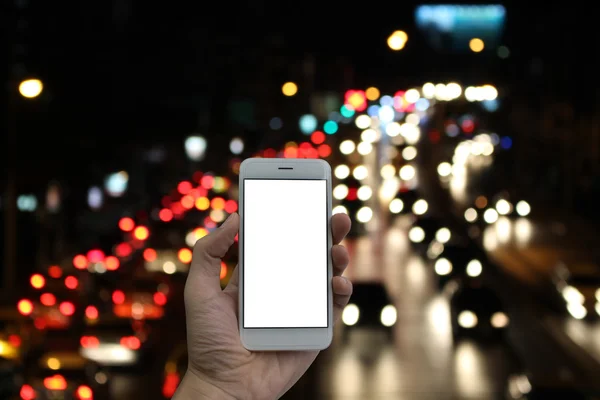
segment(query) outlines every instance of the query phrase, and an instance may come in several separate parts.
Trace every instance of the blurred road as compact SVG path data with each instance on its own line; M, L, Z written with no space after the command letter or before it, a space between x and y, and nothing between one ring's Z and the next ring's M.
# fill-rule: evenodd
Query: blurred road
M447 298L436 290L433 271L417 255L412 254L401 220L382 238L384 251L378 251L376 242L366 237L345 244L353 251L347 275L355 282L382 279L393 297L398 313L393 342L389 342L386 335L375 330L357 330L352 333L346 345L337 340L331 349L323 353L298 386L290 392L286 398L353 399L441 399L449 398L476 399L494 398L503 393L506 379L509 373L515 370L515 363L508 348L503 345L484 345L467 339L454 346L451 334L449 307ZM345 326L341 325L337 327L338 338Z

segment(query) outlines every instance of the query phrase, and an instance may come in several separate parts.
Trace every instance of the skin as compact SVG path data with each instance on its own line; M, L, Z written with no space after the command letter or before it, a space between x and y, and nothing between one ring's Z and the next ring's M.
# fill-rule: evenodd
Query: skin
M278 399L295 384L317 357L319 351L289 352L250 352L243 347L239 338L238 317L238 292L239 276L236 268L227 287L221 291L219 278L221 259L232 245L239 228L239 216L233 213L223 225L209 235L199 240L194 247L193 258L185 289L185 300L189 364L188 369L173 399L177 400L206 399ZM334 271L333 284L334 321L338 320L352 293L352 283L342 275L349 261L348 251L339 244L350 230L350 220L346 214L337 214L332 217L331 226L334 246L331 251Z

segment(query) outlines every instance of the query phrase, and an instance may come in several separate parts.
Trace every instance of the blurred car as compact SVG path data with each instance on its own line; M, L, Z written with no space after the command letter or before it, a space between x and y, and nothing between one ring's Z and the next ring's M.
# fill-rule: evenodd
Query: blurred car
M144 365L144 361L155 343L151 341L156 337L151 334L152 328L144 320L133 320L126 318L120 318L114 315L107 314L101 316L93 322L88 323L81 336L79 351L81 355L104 366L117 367L139 366Z
M454 234L444 243L434 239L429 245L426 253L428 258L433 266L434 271L438 278L438 285L440 289L444 287L450 281L457 278L478 278L483 272L483 264L485 261L485 255L482 251L471 239Z
M172 398L187 369L188 362L187 343L184 341L174 348L173 350L169 355L164 370L163 376L162 393L163 397L170 399Z
M501 301L495 292L486 286L483 286L479 280L458 282L451 294L450 302L451 322L453 338L456 342L464 336L470 336L485 339L497 339L502 337L504 331L509 323L509 318L505 311Z
M560 261L554 269L552 279L555 287L559 295L562 299L567 312L573 317L577 319L598 319L600 316L600 267L592 263L574 263L568 265Z
M390 337L393 337L393 328L397 319L397 311L391 300L385 287L382 283L374 282L356 282L353 287L353 292L348 305L344 309L342 315L342 321L346 327L343 331L343 339L346 340L353 329L361 327L368 327L380 329L384 329Z
M160 280L154 277L137 277L123 281L110 282L98 290L97 298L92 299L92 305L97 308L97 313L92 312L92 314L107 315L113 314L119 318L149 321L153 321L161 319L164 314L164 308L167 303L170 290L169 284ZM90 318L86 318L89 323Z
M415 216L408 233L408 237L411 244L421 255L425 255L427 249L432 240L436 239L443 244L450 240L451 236L451 232L449 228L447 228L439 218L424 215L426 216Z
M109 399L109 376L99 365L83 357L76 351L67 350L63 351L56 350L43 353L39 358L28 365L25 375L24 384L19 388L19 393L22 400L52 400L59 399L88 400Z
M562 380L560 377L550 377L537 378L530 374L512 374L507 380L506 384L505 399L514 399L543 400L550 399L589 400L596 400L600 398L600 392L591 392L588 388L584 389L580 388L574 383Z
M81 307L77 307L81 302L81 284L78 278L73 275L58 278L54 278L37 273L31 276L30 281L31 287L26 291L26 295L17 302L17 310L20 314L28 317L32 319L35 327L39 330L50 329L65 329L71 326L74 320L79 320L82 313Z

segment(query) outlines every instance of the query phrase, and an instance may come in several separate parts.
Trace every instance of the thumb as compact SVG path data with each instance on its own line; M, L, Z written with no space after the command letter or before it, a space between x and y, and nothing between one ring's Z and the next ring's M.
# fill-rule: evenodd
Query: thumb
M189 275L197 284L202 286L203 292L221 290L220 285L220 277L221 259L233 244L239 229L239 215L233 212L219 228L208 235L197 241L194 247L192 260Z

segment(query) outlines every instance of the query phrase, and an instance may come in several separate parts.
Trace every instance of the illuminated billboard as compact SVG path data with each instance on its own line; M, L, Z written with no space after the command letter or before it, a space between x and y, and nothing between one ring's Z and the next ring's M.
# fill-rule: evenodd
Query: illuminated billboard
M501 5L421 5L416 8L415 17L417 26L426 36L430 44L435 48L440 50L469 51L469 43L471 39L478 38L485 42L485 49L494 49L499 45L505 25L506 17L506 8Z

